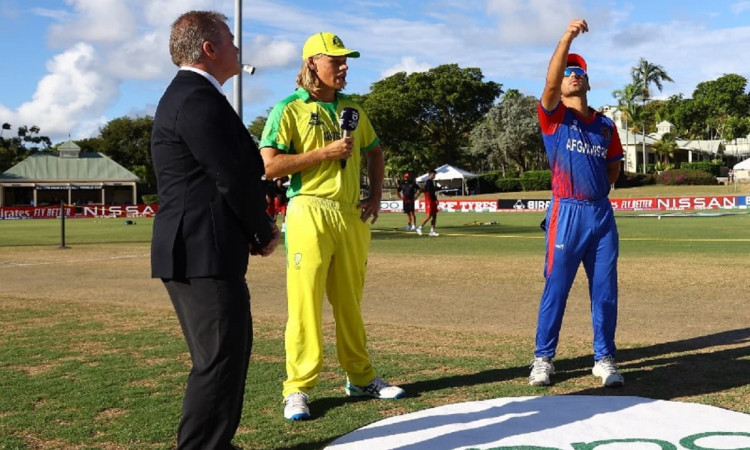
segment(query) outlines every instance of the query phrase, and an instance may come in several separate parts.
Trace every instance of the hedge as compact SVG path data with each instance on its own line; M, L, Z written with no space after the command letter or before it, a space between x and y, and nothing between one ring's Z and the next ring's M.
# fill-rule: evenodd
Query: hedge
M716 177L710 173L703 170L687 169L676 169L663 172L657 176L657 183L667 185L714 185L718 184Z
M524 191L529 191L550 190L552 178L550 170L540 170L536 171L530 171L524 172L521 178L521 184Z
M522 190L522 183L521 178L497 178L495 181L495 186L499 189L498 192L516 192Z
M643 186L648 185L652 185L656 183L656 177L652 174L633 173L627 172L620 172L620 175L615 184L615 188L626 188Z
M141 196L141 197L144 204L153 204L158 203L158 195L156 194L145 194Z
M720 167L721 162L719 160L718 164L710 161L699 161L697 162L684 162L680 164L680 169L698 170L711 174L716 177L720 175Z

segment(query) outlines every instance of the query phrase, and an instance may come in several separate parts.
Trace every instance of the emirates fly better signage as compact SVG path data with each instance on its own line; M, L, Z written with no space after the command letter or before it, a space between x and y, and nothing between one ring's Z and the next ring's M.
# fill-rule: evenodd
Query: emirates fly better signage
M615 211L645 211L746 209L750 203L750 196L699 196L697 197L672 197L614 198L610 200ZM440 199L439 210L443 212L508 212L545 211L549 207L550 199L511 199L487 200L479 199L448 200ZM158 204L140 204L138 205L87 205L81 206L65 205L66 218L134 217L152 217L158 209ZM7 219L60 218L60 205L50 205L48 206L18 206L0 207L0 220ZM403 204L402 200L382 200L381 212L403 212ZM425 202L417 200L415 204L416 211L425 212Z
M696 197L660 197L628 198L609 198L613 208L617 211L630 211L707 210L746 208L750 201L750 197L744 196L700 196ZM545 210L549 207L550 199L502 199L498 201L497 211L540 211Z
M611 198L610 200L614 209L618 211L702 210L733 209L737 208L746 209L750 202L750 197L744 196L700 196L696 197L654 197L632 198ZM478 200L467 199L463 200L447 200L441 199L438 206L441 212L506 212L545 211L549 207L550 199L520 199ZM385 212L403 212L403 204L402 200L382 200L380 209ZM424 212L425 202L417 200L415 204L415 210Z

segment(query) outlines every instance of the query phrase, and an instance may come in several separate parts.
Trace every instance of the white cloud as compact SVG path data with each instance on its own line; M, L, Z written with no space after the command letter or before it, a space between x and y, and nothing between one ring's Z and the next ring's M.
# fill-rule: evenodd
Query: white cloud
M590 18L583 15L585 10L581 1L571 0L564 1L544 0L531 0L524 2L501 0L487 0L487 13L497 16L498 21L496 35L500 42L506 44L512 44L531 45L556 41L562 34L570 20L577 17Z
M32 100L21 105L11 116L16 116L7 121L20 124L39 125L43 130L43 134L50 136L66 136L71 132L76 133L82 121L104 123L99 119L93 119L101 116L104 110L118 94L118 83L100 72L97 55L93 47L87 44L77 44L70 49L56 56L47 63L49 73L40 80Z
M418 63L415 58L411 57L402 57L399 63L392 67L386 69L381 73L384 78L400 72L405 72L408 74L416 72L425 72L432 68L432 65L425 63Z
M121 79L147 80L163 77L176 69L171 60L168 49L168 36L160 31L156 32L144 33L136 39L128 41L116 46L107 52L106 70L114 76Z
M219 5L223 6L227 6L228 0L219 1L201 0L137 0L144 3L144 15L148 24L165 30L168 36L171 24L183 13L193 10L204 10L208 9L224 11L229 10L234 11L230 8L219 8Z
M257 36L243 46L243 62L250 64L259 68L295 68L301 64L301 48L293 43L285 40L275 40L269 37L263 36Z
M125 41L137 33L136 18L132 8L127 5L127 0L65 0L78 12L69 19L50 26L49 35L51 43L61 45L83 41L93 43L115 43Z

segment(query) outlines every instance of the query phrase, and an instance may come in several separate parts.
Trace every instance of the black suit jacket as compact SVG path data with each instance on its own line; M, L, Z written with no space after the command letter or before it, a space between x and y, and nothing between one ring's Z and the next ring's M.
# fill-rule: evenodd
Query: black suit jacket
M271 240L271 225L266 214L265 187L262 180L264 168L258 149L244 125L224 95L201 74L181 69L177 74L162 97L155 113L151 142L151 150L158 188L159 206L154 223L151 256L153 278L180 279L200 277L243 277L247 269L250 245L261 249Z

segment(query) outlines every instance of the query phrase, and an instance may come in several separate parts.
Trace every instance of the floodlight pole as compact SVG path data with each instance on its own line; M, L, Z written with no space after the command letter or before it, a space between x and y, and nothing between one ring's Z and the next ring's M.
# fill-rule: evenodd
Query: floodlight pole
M239 64L242 65L242 0L235 0L234 38L234 44L239 50ZM241 121L243 116L242 111L242 70L234 77L233 90L233 102L235 110Z

